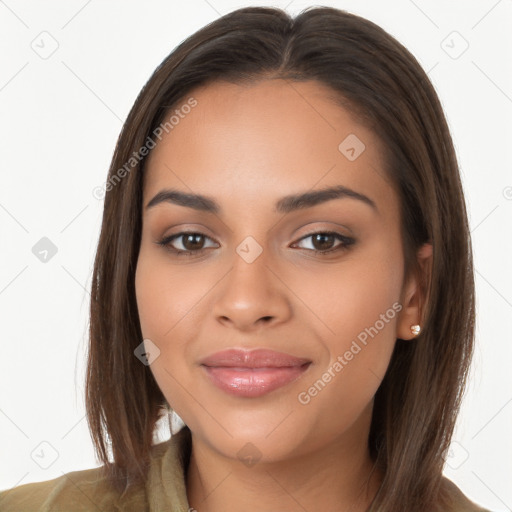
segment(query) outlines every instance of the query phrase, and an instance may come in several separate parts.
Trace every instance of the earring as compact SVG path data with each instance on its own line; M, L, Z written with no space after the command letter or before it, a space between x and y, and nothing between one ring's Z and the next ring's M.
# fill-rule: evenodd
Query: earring
M410 327L411 331L415 336L419 334L421 330L421 329L420 325L411 325Z

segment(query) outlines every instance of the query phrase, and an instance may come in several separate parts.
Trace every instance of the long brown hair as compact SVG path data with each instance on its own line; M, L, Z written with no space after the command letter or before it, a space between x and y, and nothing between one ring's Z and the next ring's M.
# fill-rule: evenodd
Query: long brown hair
M142 338L135 295L134 278L141 238L144 158L125 166L164 120L166 115L197 87L221 80L245 84L272 77L293 81L315 80L330 87L337 101L375 132L384 145L386 174L399 192L406 275L417 271L415 252L425 241L434 245L431 275L424 283L427 299L424 308L421 333L414 341L397 340L388 371L376 394L369 440L371 453L386 476L369 510L386 512L437 510L444 500L441 483L443 466L463 394L473 349L475 308L472 252L465 202L453 144L439 99L427 75L410 52L375 23L347 12L327 7L308 8L294 18L278 8L254 7L239 9L217 19L182 42L157 68L135 101L119 136L109 172L102 224L93 273L90 315L90 339L86 383L86 406L88 422L97 455L104 464L107 477L117 489L124 490L145 479L156 421L167 403L150 370L133 355Z

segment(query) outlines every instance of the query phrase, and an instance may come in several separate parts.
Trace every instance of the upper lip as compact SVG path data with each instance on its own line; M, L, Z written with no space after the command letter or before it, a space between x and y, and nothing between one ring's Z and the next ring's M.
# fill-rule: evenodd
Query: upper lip
M244 350L240 349L232 348L212 354L201 360L201 365L212 367L232 367L263 368L265 367L274 368L301 366L312 361L304 358L296 357L286 353L265 349Z

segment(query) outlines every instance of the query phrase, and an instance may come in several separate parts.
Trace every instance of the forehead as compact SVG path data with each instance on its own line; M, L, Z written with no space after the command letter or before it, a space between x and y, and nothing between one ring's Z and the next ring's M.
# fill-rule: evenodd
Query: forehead
M335 91L315 81L293 82L279 79L262 81L249 85L240 85L223 82L217 82L195 89L173 108L166 118L174 113L172 126L148 156L144 188L144 204L163 188L170 187L216 197L220 203L225 202L260 200L263 195L273 204L275 199L296 192L340 184L357 190L372 197L377 203L393 194L390 183L383 169L381 142L373 132L362 125L345 109L335 102ZM182 108L188 103L192 97L196 105L191 108Z

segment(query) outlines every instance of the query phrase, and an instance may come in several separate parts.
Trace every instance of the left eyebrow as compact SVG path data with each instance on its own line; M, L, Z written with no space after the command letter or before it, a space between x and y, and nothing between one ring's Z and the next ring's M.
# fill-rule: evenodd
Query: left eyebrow
M342 185L338 186L330 187L319 190L311 191L295 195L286 196L277 201L274 211L281 213L288 213L297 210L312 207L325 202L336 199L353 199L358 200L370 206L377 213L378 209L374 201L365 195Z
M365 195L361 193L340 185L319 190L303 192L299 194L289 195L281 198L275 204L274 213L288 213L298 210L312 207L325 202L336 199L354 199L365 203L378 213L378 209L374 201ZM217 214L222 211L219 203L211 197L198 194L192 194L183 192L176 189L163 189L154 196L146 205L146 209L151 208L161 203L167 202L209 213Z

